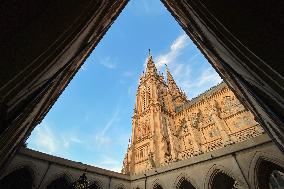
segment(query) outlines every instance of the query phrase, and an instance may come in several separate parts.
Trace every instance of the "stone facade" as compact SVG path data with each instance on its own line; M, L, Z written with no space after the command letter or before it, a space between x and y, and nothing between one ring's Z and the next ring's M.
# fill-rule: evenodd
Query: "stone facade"
M195 98L189 101L185 94L177 85L167 67L167 81L164 81L163 75L158 73L151 55L149 55L146 70L141 77L136 96L136 104L134 110L132 125L132 133L131 142L128 147L127 153L124 160L124 166L122 172L128 174L135 174L147 171L155 167L163 166L173 162L185 159L202 154L264 134L264 130L260 126L254 119L254 116L244 107L225 83L221 83Z

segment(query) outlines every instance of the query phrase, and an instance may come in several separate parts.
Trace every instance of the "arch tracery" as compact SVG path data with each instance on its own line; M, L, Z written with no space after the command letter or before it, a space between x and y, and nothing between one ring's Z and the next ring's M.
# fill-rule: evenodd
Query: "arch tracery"
M196 189L196 186L195 188L196 184L192 181L194 180L190 178L187 174L183 173L181 173L176 179L175 183L174 181L174 187L172 188L181 189Z
M249 177L250 185L255 188L260 189L273 189L284 188L284 161L274 155L261 152L256 152L250 164L249 173Z
M206 176L204 186L205 189L229 189L244 188L244 183L237 177L232 173L232 171L220 165L216 165L215 163L209 170Z

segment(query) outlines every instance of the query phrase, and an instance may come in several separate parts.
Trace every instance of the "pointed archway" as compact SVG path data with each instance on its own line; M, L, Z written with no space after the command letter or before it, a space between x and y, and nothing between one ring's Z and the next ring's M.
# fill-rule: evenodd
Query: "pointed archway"
M70 183L69 183L67 178L64 176L62 176L58 178L50 183L46 188L47 189L69 189L70 185Z
M218 172L214 177L211 184L211 189L234 189L236 187L236 183L237 183L234 179L225 173L222 172Z
M261 161L258 165L256 173L257 184L259 189L277 189L284 188L284 167L281 167L281 166L269 161L265 160L261 160Z
M180 189L195 189L195 188L189 181L185 180L183 180L180 185L179 188Z
M154 189L163 189L163 188L160 184L156 183L153 188Z
M179 187L176 189L196 189L188 180L184 179L180 182L180 183Z
M24 168L18 169L14 171L0 180L0 188L3 189L32 189L33 185L33 175L29 169L25 167Z

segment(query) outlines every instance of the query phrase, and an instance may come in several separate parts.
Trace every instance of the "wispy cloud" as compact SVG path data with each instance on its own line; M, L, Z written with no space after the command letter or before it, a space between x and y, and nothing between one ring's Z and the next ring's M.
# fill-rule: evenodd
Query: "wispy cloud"
M199 77L193 78L187 73L182 74L179 76L183 76L181 78L177 77L178 78L177 81L180 85L181 87L186 93L189 97L194 97L198 95L213 86L214 86L219 83L223 81L222 80L215 70L211 68L207 68L209 69L202 70Z
M171 72L179 86L184 90L189 97L194 97L201 93L207 89L221 82L222 80L212 67L211 67L209 63L205 62L201 57L202 55L197 48L190 39L184 32L176 38L170 46L169 49L170 49L167 53L158 55L155 61L155 63L158 69L162 68L165 63L170 67ZM186 59L185 59L182 52L187 52L192 55ZM205 65L208 64L208 66Z
M47 122L43 121L40 125L36 127L31 138L29 139L28 143L31 148L52 154L56 154L62 150L63 149L65 150L69 148L71 143L75 143L79 144L84 142L81 140L76 136L72 134L65 134L59 135L49 126Z
M109 69L115 69L116 67L116 61L114 60L109 56L105 58L99 60L99 64L100 64Z
M176 59L181 53L184 48L188 45L190 41L188 36L184 33L177 37L177 39L171 44L170 49L170 51L164 54L158 55L155 62L158 69L162 67L165 64L169 65L169 64L173 63Z
M44 121L41 125L36 127L34 131L35 133L35 135L32 141L31 142L36 148L40 149L45 152L49 153L53 153L57 151L58 149L58 142L53 132L45 122Z
M118 107L117 107L115 111L110 119L106 124L103 129L101 133L95 135L95 141L97 146L100 147L103 145L109 144L111 143L111 139L106 135L106 133L110 128L117 120L118 119L119 111L120 111Z

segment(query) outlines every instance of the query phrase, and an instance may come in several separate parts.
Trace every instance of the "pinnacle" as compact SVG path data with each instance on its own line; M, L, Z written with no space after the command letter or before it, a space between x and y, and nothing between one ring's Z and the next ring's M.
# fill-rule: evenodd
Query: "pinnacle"
M152 57L150 49L149 48L149 53L147 62L146 73L151 72L152 72L156 73L157 71L156 67L153 60L153 57Z

